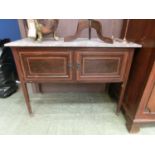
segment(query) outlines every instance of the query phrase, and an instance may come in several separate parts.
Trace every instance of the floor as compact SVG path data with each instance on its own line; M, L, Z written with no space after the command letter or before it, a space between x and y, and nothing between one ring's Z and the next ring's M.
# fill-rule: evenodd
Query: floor
M0 134L33 134L37 134L66 135L87 135L91 134L95 135L106 134L129 134L125 126L125 120L122 114L118 116L115 114L116 104L107 94L95 93L62 93L40 94L35 94L31 93L30 97L33 110L34 113L33 116L29 116L26 109L24 99L21 90L14 94L10 97L5 99L0 99ZM155 126L149 126L141 128L139 134L155 134Z

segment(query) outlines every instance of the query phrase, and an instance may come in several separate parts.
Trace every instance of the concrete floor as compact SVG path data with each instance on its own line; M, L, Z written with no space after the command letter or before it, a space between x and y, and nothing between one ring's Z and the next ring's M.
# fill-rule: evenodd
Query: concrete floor
M62 93L40 94L35 94L31 93L30 97L34 115L29 117L27 110L25 106L25 102L21 90L14 94L10 97L5 99L0 99L0 134L36 134L34 135L43 134L62 135L66 134L71 135L89 135L110 134L129 134L126 128L124 116L121 113L118 117L115 113L116 103L111 100L107 94L95 93ZM138 134L155 134L155 126L147 127L142 127Z

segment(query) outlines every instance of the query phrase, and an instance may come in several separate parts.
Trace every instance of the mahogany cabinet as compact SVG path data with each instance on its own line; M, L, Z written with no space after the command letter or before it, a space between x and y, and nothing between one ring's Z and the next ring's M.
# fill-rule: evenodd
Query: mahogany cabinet
M140 126L147 123L151 123L155 124L155 85L154 87L155 79L155 64L154 66L155 58L155 20L149 19L151 20L143 19L130 19L129 22L126 37L128 41L133 41L142 44L142 48L136 50L133 58L133 62L131 67L131 71L129 77L125 93L123 100L123 110L126 117L126 123L127 127L130 132L138 132L140 128ZM117 96L121 88L120 85L111 85L111 92ZM127 21L125 19L124 22L122 32L122 38L125 36L126 26Z
M24 81L29 81L27 82L35 81L46 82L50 81L61 82L91 82L97 83L112 82L122 82L124 79L125 70L129 68L128 63L131 63L132 58L134 49L120 48L115 49L97 48L73 48L75 49L61 48L15 48L14 51L15 58L20 60L21 71L22 71L24 77Z
M141 119L140 118L145 120L146 119L150 118L155 119L155 61L151 71L146 85L144 91L143 95L140 102L136 116L137 119Z
M132 59L134 52L134 47L129 47L105 48L73 47L75 48L69 47L63 47L58 48L52 47L13 47L13 53L15 60L24 95L25 97L26 103L29 113L32 113L29 96L26 83L50 83L48 82L57 83L103 83L101 84L108 83L120 83L122 86L118 103L117 110L119 110L122 104L122 100L124 95L125 88L132 61ZM135 46L139 47L141 46L133 45Z

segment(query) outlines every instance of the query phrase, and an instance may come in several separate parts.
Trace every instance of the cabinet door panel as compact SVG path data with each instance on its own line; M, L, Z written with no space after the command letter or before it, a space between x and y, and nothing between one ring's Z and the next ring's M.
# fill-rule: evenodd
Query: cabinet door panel
M77 62L79 70L78 68L77 72L77 79L81 81L85 80L100 81L106 82L111 81L109 82L114 81L114 82L123 80L123 74L124 74L128 56L128 52L106 52L99 51L101 52L96 51L92 52L82 51L78 51L77 54Z
M103 75L108 74L113 74L118 72L118 66L120 62L120 58L118 57L113 58L105 57L86 57L88 58L83 58L83 63L82 70L83 68L82 72L85 74L100 75L105 74ZM100 67L103 66L105 67Z
M147 85L145 89L144 98L146 95L147 108L149 111L155 113L155 62L154 65L152 69L151 73L149 77L149 79L147 83Z
M155 112L155 85L151 93L151 95L148 102L148 108L150 112Z
M148 118L153 117L153 114L155 114L155 62L154 64L150 74L146 85L143 93L142 96L138 109L137 116L135 117L139 118L141 117L144 118Z
M48 79L53 80L71 80L72 78L72 70L70 66L72 65L72 53L70 52L64 51L66 52L61 51L57 52L53 50L48 50L50 51L45 50L41 51L41 50L30 52L32 51L21 51L20 50L19 55L21 59L21 64L24 75L26 79L33 79L37 77L38 80Z

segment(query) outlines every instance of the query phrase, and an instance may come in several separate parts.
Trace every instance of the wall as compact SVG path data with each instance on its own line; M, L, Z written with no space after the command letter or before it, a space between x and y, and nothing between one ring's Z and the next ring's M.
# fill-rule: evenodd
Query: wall
M115 37L119 37L122 27L122 19L98 19L102 24L102 31L103 35L111 37L112 35L112 33ZM78 22L78 19L59 19L59 24L57 29L57 33L60 37L64 37L69 35L73 35L76 31L77 26ZM27 34L27 28L25 27L24 20L19 19L21 20L18 20L20 26L20 30L23 38L27 37L26 32ZM88 37L88 29L87 29L83 31L82 32L80 36L81 37L83 38ZM92 37L97 37L95 30L92 30Z
M101 22L102 26L102 31L103 35L111 37L112 35L112 33L115 37L119 37L120 35L121 30L122 26L122 20L120 19L97 19ZM60 19L59 21L59 25L57 31L58 35L60 35L62 37L70 35L73 35L76 31L77 26L78 22L78 19ZM80 37L88 37L88 29L85 30L81 33ZM92 37L97 37L95 30L92 30Z
M16 40L20 39L21 37L19 29L18 22L16 19L0 19L0 39L9 38L13 41Z

